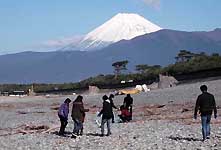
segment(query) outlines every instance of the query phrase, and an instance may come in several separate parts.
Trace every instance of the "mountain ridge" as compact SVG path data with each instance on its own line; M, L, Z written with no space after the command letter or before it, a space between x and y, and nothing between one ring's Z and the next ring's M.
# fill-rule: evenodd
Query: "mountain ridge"
M216 30L205 32L189 32L165 29L155 32L136 37L130 40L122 40L100 50L94 51L66 51L44 52L26 52L14 54L2 55L0 57L0 66L1 70L0 75L0 83L55 83L74 82L82 80L86 78L100 74L113 74L113 70L112 63L118 61L125 60L129 60L128 68L129 72L133 72L135 65L141 64L158 65L164 66L175 62L174 58L180 50L185 49L197 53L204 52L209 54L213 53L217 53L221 54L221 32Z

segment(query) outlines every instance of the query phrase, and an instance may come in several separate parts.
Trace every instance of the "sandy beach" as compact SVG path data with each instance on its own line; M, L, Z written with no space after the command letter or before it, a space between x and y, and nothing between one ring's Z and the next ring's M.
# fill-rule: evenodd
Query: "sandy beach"
M88 149L95 150L113 149L120 150L124 149L139 150L148 149L152 150L159 149L165 150L182 149L192 150L199 149L210 150L221 149L221 116L219 116L221 113L221 80L203 81L202 82L183 84L170 88L153 90L149 92L132 95L134 100L133 115L133 120L128 123L117 123L111 124L112 135L107 137L99 137L100 129L95 122L96 112L100 110L102 105L101 96L108 93L103 93L91 95L83 95L85 107L91 109L86 115L86 119L84 125L84 135L76 139L68 137L60 137L56 134L59 128L60 123L57 114L57 109L62 102L68 97L73 100L77 97L74 95L67 96L57 95L52 95L47 98L43 96L29 97L0 97L0 111L1 115L0 128L0 149L5 150L9 150L13 149L20 150L49 150ZM218 108L218 119L212 118L211 133L211 139L202 142L200 115L195 121L193 118L193 110L197 96L201 93L199 87L203 84L207 84L209 92L215 95ZM119 107L123 101L124 95L114 97L114 103ZM66 130L68 136L73 129L73 122L69 115L69 122ZM119 113L115 109L115 114ZM72 105L69 106L71 111Z

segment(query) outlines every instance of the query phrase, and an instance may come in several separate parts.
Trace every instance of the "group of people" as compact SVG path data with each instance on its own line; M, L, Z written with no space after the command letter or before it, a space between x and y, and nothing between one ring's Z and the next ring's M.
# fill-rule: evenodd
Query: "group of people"
M75 138L79 135L82 135L83 133L83 125L85 117L85 112L88 112L89 110L90 109L85 109L83 103L83 96L79 95L78 95L76 99L74 100L72 108L71 116L74 123L74 128L72 133L72 137ZM64 136L65 132L65 129L68 123L69 105L71 101L68 97L64 102L59 108L58 113L58 115L60 119L61 127L60 125L59 135Z
M112 93L109 97L106 95L105 94L102 98L103 100L103 105L102 109L98 115L99 116L103 115L102 116L101 127L101 136L104 136L104 128L105 122L107 125L107 135L108 137L111 133L110 124L112 118L112 123L116 122L114 120L113 108L118 109L114 104L113 101L114 96ZM130 122L128 121L132 120L132 110L133 98L129 95L131 94L127 94L127 95L124 99L123 105L120 108L121 114L119 116L123 123L124 122Z
M203 92L198 97L196 103L194 113L194 119L197 119L198 110L201 116L202 132L203 137L203 141L210 138L210 126L211 116L214 111L214 117L216 120L217 116L217 111L215 99L213 95L208 92L207 91L207 87L206 85L202 85L199 89ZM75 137L83 134L83 124L85 116L85 112L89 112L89 109L85 109L83 103L83 98L80 94L75 100L73 103L72 111L71 116L74 122L74 127L72 136ZM104 125L107 124L107 136L111 135L110 123L112 119L112 123L114 123L114 119L113 108L118 109L114 104L113 100L114 96L112 93L108 98L107 94L102 97L103 101L103 106L98 116L102 115L101 128L101 136L104 136ZM129 95L131 94L127 94L127 95L124 99L123 105L121 105L119 111L120 109L121 113L119 116L122 122L128 122L133 119L132 118L132 112L133 98ZM71 101L68 97L60 107L58 112L58 116L59 116L61 124L59 133L60 135L64 135L65 128L67 125L68 121L69 105Z
M133 98L132 98L129 93L124 99L123 105L119 109L115 106L113 101L114 95L110 93L110 96L105 95L102 97L103 101L103 106L98 116L102 115L101 128L101 136L104 136L104 128L105 122L107 125L107 135L108 137L111 133L110 128L110 122L115 123L113 109L114 108L121 111L121 113L119 116L123 123L124 122L128 122L133 119L132 118L132 110ZM85 109L83 103L83 96L79 95L78 95L76 99L73 102L71 116L74 123L74 128L72 133L72 137L75 138L78 136L83 134L83 125L85 117L85 113L89 111L89 109ZM71 101L68 97L64 102L59 108L58 113L58 115L60 119L61 127L60 125L59 135L64 136L65 134L65 129L68 123L69 105Z

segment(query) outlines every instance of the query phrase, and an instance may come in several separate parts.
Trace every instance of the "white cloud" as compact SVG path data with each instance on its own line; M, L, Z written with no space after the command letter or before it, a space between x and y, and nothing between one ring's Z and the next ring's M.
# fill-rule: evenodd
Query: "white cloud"
M56 40L49 40L36 45L31 48L34 51L39 51L43 52L50 51L55 51L63 48L64 47L65 47L71 44L71 45L75 45L76 43L76 45L82 40L84 36L82 35L77 35L79 36L74 36L66 38L60 38Z
M72 44L77 43L81 40L83 36L72 36L74 37L63 38L56 40L50 40L43 43L43 45L50 47L58 47L67 46L68 44Z
M76 45L82 40L84 36L82 35L75 35L77 36L59 38L54 40L50 40L34 44L27 45L23 47L16 50L1 50L0 48L0 55L2 55L16 53L27 51L41 52L45 52L56 51L61 49L71 44L73 47L76 43Z

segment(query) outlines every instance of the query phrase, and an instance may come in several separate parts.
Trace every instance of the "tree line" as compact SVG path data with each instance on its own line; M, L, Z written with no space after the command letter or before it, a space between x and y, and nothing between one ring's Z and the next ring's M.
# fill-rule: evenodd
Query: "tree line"
M105 75L101 74L75 83L51 84L39 84L35 83L31 84L4 84L0 85L0 91L4 91L11 92L17 90L21 90L28 91L33 85L34 89L34 92L40 93L44 93L52 91L68 91L72 92L76 90L86 90L89 85L94 85L100 88L112 88L124 86L129 86L138 83L144 83L149 84L153 82L158 81L158 75L161 74L173 75L173 76L181 74L186 74L199 71L211 69L221 68L221 57L218 53L214 53L210 55L203 52L199 53L193 53L187 50L180 50L175 59L175 63L164 67L157 65L139 64L135 66L135 73L123 73L123 71L127 70L127 66L129 62L128 60L117 61L112 64L114 70L113 74L109 74ZM133 82L122 85L121 83L122 80L127 81L131 81Z

